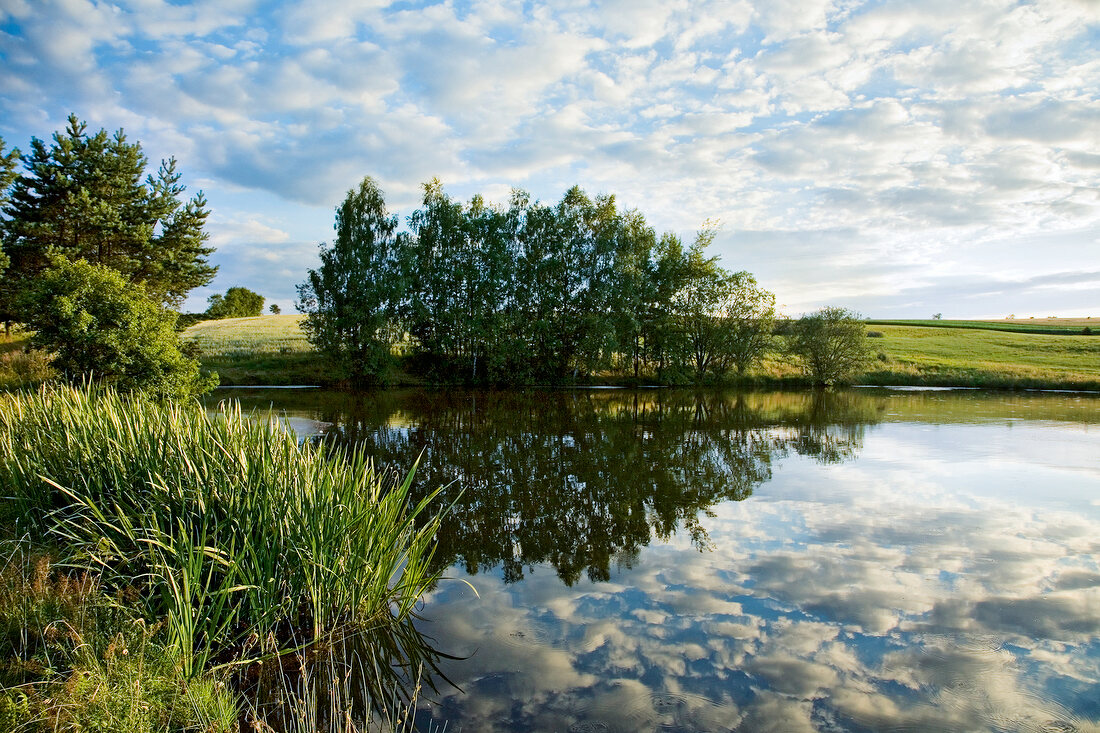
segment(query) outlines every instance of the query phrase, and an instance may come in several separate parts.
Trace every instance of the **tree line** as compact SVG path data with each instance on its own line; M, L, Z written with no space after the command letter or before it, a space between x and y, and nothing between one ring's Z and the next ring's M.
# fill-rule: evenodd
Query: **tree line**
M590 196L574 186L557 203L545 204L516 189L505 205L488 205L480 195L465 203L451 199L437 179L425 184L422 205L404 221L387 210L382 191L368 176L337 207L333 242L321 246L319 264L297 288L307 336L329 363L327 379L352 386L387 383L400 368L434 381L496 384L569 383L607 374L668 384L711 382L751 370L774 345L775 298L747 272L728 271L707 250L717 230L706 224L689 245L671 233L659 236L638 210L620 210L613 195ZM140 143L130 142L122 130L92 132L75 116L47 142L33 137L27 154L0 146L0 321L22 323L32 334L31 345L49 354L54 367L70 378L98 380L167 395L195 394L216 384L216 375L202 376L197 361L181 352L177 310L188 292L211 281L216 273L205 225L209 212L201 191L187 199L175 159L167 159L151 174ZM788 325L788 352L817 383L832 383L857 370L866 356L861 322L844 309L827 309ZM265 303L261 295L239 287L211 297L205 319L258 315Z
M447 195L438 179L424 184L422 205L408 217L406 231L386 206L381 189L367 176L337 209L333 243L321 245L320 264L299 287L298 308L307 314L302 328L347 380L356 383L384 383L400 354L407 369L437 380L494 383L563 383L607 371L665 382L705 381L745 372L758 363L771 344L776 315L774 295L763 289L749 272L730 272L707 252L717 228L706 224L689 246L671 232L659 236L638 210L620 210L613 195L590 196L574 186L554 205L531 200L526 192L514 190L506 206L489 206L480 195L463 204Z

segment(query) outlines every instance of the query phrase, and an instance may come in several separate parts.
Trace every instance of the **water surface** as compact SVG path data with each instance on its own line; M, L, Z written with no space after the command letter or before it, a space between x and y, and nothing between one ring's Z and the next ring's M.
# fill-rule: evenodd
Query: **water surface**
M441 650L466 658L443 661L443 670L462 690L443 686L419 711L420 720L454 731L881 731L1100 731L1100 397L1086 395L858 390L828 394L581 390L544 392L389 392L358 397L318 392L225 392L255 406L272 406L334 441L363 441L384 464L407 469L420 456L418 479L424 488L444 485L456 508L440 535L439 562L451 569L424 602L422 629Z

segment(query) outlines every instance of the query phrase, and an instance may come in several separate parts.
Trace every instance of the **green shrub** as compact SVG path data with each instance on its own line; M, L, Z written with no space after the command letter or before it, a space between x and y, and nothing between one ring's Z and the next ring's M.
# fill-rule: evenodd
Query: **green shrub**
M166 396L186 396L206 392L216 384L216 377L200 377L198 362L184 356L180 350L180 340L174 329L176 314L163 308L140 286L129 282L119 273L105 266L55 257L50 268L34 280L34 287L24 295L22 305L29 329L34 330L30 345L52 354L51 366L74 380L93 378L114 385L123 390L143 390Z

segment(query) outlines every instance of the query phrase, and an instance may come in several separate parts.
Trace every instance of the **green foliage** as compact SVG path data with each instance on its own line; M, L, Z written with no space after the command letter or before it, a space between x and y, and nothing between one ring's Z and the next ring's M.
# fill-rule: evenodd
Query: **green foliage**
M230 287L224 295L216 294L208 298L208 308L204 315L209 319L240 318L258 316L262 314L265 298L261 295L243 287Z
M281 314L281 310L278 304L273 303L270 305L269 312L273 315L277 315Z
M775 300L747 273L730 274L701 252L716 233L706 228L688 253L672 234L658 240L639 211L619 211L613 196L590 197L574 186L553 206L531 201L525 192L514 190L506 209L490 207L477 195L466 206L447 197L438 179L425 184L422 207L409 216L410 236L395 235L396 219L388 217L378 188L368 178L358 192L351 192L337 215L338 240L322 253L322 266L299 287L299 308L309 315L304 327L312 343L354 381L380 381L407 332L411 354L406 365L434 380L501 383L568 383L613 370L654 373L663 381L674 381L690 370L698 380L724 374L735 365L741 374L758 362L769 345ZM346 225L357 210L357 219L368 224L357 228Z
M203 229L208 214L202 193L185 202L180 199L184 191L174 158L162 162L156 174L145 175L147 160L138 143L129 143L121 129L111 136L104 130L89 135L85 124L71 114L66 130L54 134L51 145L33 137L29 153L23 156L25 172L14 179L4 211L8 218L3 249L12 262L0 292L0 319L23 321L17 306L17 296L57 256L84 260L115 270L130 282L143 284L151 295L166 304L178 304L190 289L210 282L217 268L208 265L207 258L213 249L205 245L208 236Z
M178 651L183 676L193 678L213 663L246 663L250 658L326 641L332 633L410 618L414 603L439 577L428 571L439 517L427 516L434 494L409 502L409 478L399 481L376 471L363 451L302 444L275 419L255 419L231 404L212 417L196 403L158 402L97 387L50 387L33 394L0 395L0 485L10 498L21 533L60 540L81 562L100 572L105 589L139 593L140 615L149 621L163 620L167 646Z
M225 733L236 729L238 713L234 692L209 677L188 681L180 676L177 652L161 643L159 629L129 615L124 608L103 593L95 576L55 567L46 555L30 551L26 542L6 542L0 554L0 684L7 690L0 694L0 730L124 731L128 733L201 731Z
M187 396L204 392L216 385L216 378L200 378L197 362L184 356L180 350L180 340L174 329L175 314L164 309L150 297L140 285L131 284L119 273L104 266L56 258L51 267L36 278L34 287L21 301L29 327L35 331L30 344L52 354L51 365L72 380L91 378L113 384L124 390L142 390L165 396Z
M818 385L831 385L844 382L864 370L870 358L870 350L866 340L865 325L857 314L840 307L826 307L813 314L805 316L791 324L787 339L788 352L799 362L805 374Z
M308 272L306 281L299 285L299 310L307 314L302 326L310 342L326 357L341 377L354 384L372 384L385 382L393 361L392 350L399 336L396 324L403 291L398 259L406 236L397 232L398 220L387 212L382 192L371 178L366 177L357 190L349 191L344 201L337 210L335 228L337 236L330 247L321 246L319 269Z
M0 331L0 390L13 389L37 385L57 375L50 366L50 355L43 351L30 348L30 335L20 330L14 330L9 336Z
M18 149L14 149L5 154L5 141L0 137L0 209L6 206L9 199L9 189L15 178L15 171L20 155ZM0 218L0 276L4 273L10 261L4 250L3 242L6 237L7 222Z

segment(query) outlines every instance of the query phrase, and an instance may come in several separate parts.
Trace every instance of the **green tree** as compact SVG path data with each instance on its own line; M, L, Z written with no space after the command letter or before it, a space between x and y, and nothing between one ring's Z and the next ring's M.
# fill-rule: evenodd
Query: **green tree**
M750 368L759 362L772 346L772 332L775 322L775 295L760 287L754 277L748 272L742 271L729 276L727 283L727 301L719 308L719 317L725 333L725 357L741 376Z
M3 138L0 138L0 210L7 205L9 197L9 189L15 178L15 171L20 155L18 149L14 149L5 154L5 144ZM4 253L3 242L6 234L7 226L6 220L0 218L0 275L3 274L9 263L9 257Z
M140 285L134 285L113 269L81 260L72 261L57 256L34 282L34 287L21 297L21 305L29 315L27 323L34 331L31 346L53 353L52 366L73 380L90 378L112 384L122 390L140 390L164 396L180 397L201 394L217 384L217 376L200 377L198 362L182 355L180 340L174 329L176 314L166 309Z
M230 287L224 295L216 294L208 297L208 308L204 316L210 319L253 317L262 315L265 298L261 295L243 287Z
M870 358L870 349L867 343L864 323L859 315L841 307L826 307L812 314L804 316L790 325L787 340L788 351L800 365L804 372L818 385L832 385L846 381L863 369Z
M191 289L209 282L217 270L206 260L214 249L205 245L208 236L203 229L208 212L201 192L184 203L181 197L185 190L174 159L163 161L155 174L145 175L147 161L139 143L130 143L121 129L112 135L103 130L91 135L75 115L70 116L65 130L54 134L51 145L32 137L30 152L23 157L24 173L15 178L4 212L8 218L3 247L11 262L0 296L0 316L7 320L20 320L14 306L20 293L58 254L72 260L80 259L111 268L131 282L142 284L148 294L165 304L177 306Z
M718 229L708 224L698 234L683 261L682 284L671 300L671 306L682 333L687 352L687 360L698 381L711 371L721 371L727 351L726 344L728 333L722 321L723 311L733 297L729 275L719 266L716 256L706 257L705 250L713 241Z
M387 212L382 191L370 177L365 177L356 190L349 191L343 203L337 209L335 226L336 236L331 246L320 245L320 268L308 272L306 280L298 286L298 309L306 315L302 327L311 343L328 358L341 377L353 383L367 384L384 382L392 360L392 350L400 334L396 326L403 295L398 255L406 245L406 235L397 232L398 219Z
M278 315L281 313L281 309L278 304L272 303L269 308L269 312L273 315Z

